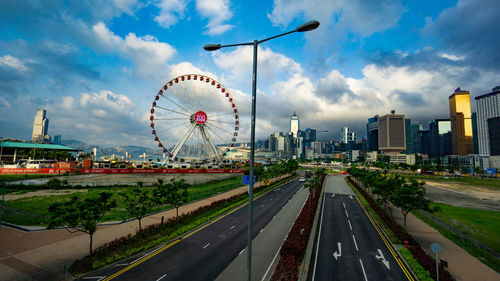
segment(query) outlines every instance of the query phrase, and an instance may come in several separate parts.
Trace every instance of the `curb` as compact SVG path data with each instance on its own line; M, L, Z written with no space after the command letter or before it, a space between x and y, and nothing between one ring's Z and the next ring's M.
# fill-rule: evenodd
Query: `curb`
M318 200L318 204L315 215L313 223L309 237L306 249L304 258L299 274L299 278L298 280L302 281L306 280L308 275L311 259L312 254L314 249L314 242L316 239L318 229L317 228L321 210L321 203L324 197L326 180L329 175L328 174L323 183L321 190L320 196Z

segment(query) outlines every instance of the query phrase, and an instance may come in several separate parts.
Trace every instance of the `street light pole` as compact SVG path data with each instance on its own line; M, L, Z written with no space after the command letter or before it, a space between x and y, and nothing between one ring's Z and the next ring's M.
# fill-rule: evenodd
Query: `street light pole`
M249 45L253 45L253 63L252 86L252 97L251 120L251 133L250 140L251 144L250 155L250 179L248 191L249 196L248 209L248 231L247 254L247 261L246 280L250 281L251 279L252 242L252 236L253 228L252 230L253 214L253 198L254 176L254 163L255 141L255 127L256 105L257 71L257 53L259 44L272 39L296 32L304 32L316 29L320 23L315 20L304 23L294 30L261 40L255 40L252 42L226 45L216 44L207 44L203 47L207 51L214 51L225 47L229 47Z

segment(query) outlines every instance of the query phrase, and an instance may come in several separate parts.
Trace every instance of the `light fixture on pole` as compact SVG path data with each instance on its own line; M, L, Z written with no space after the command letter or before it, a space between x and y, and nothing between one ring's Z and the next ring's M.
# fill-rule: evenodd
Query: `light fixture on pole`
M253 47L253 64L252 87L252 97L251 120L251 133L250 166L250 181L248 191L249 196L248 211L248 229L247 262L246 280L251 281L251 266L252 244L252 220L253 222L252 213L253 204L254 166L255 134L256 97L257 71L257 52L259 44L272 39L296 32L307 32L316 29L320 24L317 20L311 20L299 26L294 30L274 36L261 40L255 40L252 42L225 45L217 44L206 44L203 48L207 51L214 51L222 48L239 46L252 45Z

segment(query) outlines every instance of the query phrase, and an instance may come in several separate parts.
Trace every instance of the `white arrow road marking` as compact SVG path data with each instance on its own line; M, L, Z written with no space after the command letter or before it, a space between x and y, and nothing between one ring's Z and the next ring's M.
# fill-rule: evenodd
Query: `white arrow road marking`
M380 255L375 255L375 257L381 261L382 261L382 262L390 271L389 261L386 261L384 256L381 250L379 249L377 249Z
M338 254L337 251L333 253L334 258L337 260L339 259L337 258L341 256L341 244L340 242L336 243L338 244Z

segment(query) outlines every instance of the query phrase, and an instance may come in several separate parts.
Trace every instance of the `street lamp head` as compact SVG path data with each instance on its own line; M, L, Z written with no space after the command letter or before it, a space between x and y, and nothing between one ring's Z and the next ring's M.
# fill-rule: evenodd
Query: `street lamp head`
M298 32L303 32L310 31L315 29L320 25L319 21L315 20L311 20L313 21L309 21L297 27L296 30Z
M205 44L203 48L207 51L213 51L217 50L221 48L221 44Z

